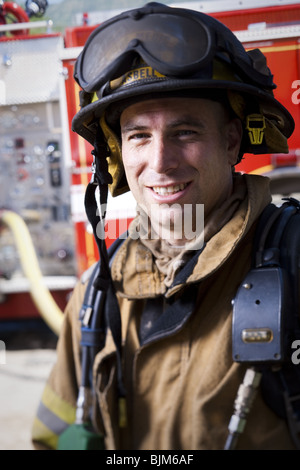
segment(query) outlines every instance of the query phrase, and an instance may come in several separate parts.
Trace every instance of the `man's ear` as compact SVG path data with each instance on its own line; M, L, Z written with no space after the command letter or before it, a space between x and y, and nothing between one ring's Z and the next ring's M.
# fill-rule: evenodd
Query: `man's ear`
M237 162L241 144L243 132L243 128L241 120L237 118L234 118L229 121L226 127L227 147L228 162L233 167Z

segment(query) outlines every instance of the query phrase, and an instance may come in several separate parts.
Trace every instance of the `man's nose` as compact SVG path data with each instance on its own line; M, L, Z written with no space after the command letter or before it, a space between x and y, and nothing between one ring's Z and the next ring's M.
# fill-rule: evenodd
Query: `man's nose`
M155 172L160 173L166 173L169 171L173 170L179 166L180 160L178 152L170 142L168 142L167 138L161 137L154 139L153 144L149 158L149 165Z

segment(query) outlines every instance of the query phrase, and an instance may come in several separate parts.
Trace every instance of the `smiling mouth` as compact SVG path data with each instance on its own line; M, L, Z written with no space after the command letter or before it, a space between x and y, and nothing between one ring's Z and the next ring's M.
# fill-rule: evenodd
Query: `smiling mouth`
M174 194L183 190L188 186L188 183L184 183L180 184L171 186L156 186L152 187L152 189L156 194L163 195L169 195Z

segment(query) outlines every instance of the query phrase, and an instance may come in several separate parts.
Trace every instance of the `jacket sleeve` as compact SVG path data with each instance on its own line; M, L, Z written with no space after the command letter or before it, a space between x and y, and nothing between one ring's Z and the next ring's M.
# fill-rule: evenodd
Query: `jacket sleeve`
M84 295L85 285L80 280L75 287L64 313L64 319L57 345L57 355L56 362L45 385L41 400L37 410L32 429L32 442L35 449L56 449L59 435L72 423L75 421L76 405L77 398L81 377L80 352L80 330L81 326L79 318L79 314Z

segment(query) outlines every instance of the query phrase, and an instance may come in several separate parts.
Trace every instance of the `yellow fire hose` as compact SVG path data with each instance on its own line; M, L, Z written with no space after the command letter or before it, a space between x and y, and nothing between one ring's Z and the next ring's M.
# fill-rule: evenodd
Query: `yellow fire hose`
M29 286L31 297L42 317L49 327L58 335L60 331L63 319L63 313L56 303L49 290L45 285L31 237L27 226L21 217L12 211L4 210L0 212L0 220L12 231L18 251L23 272L25 276L29 281Z

